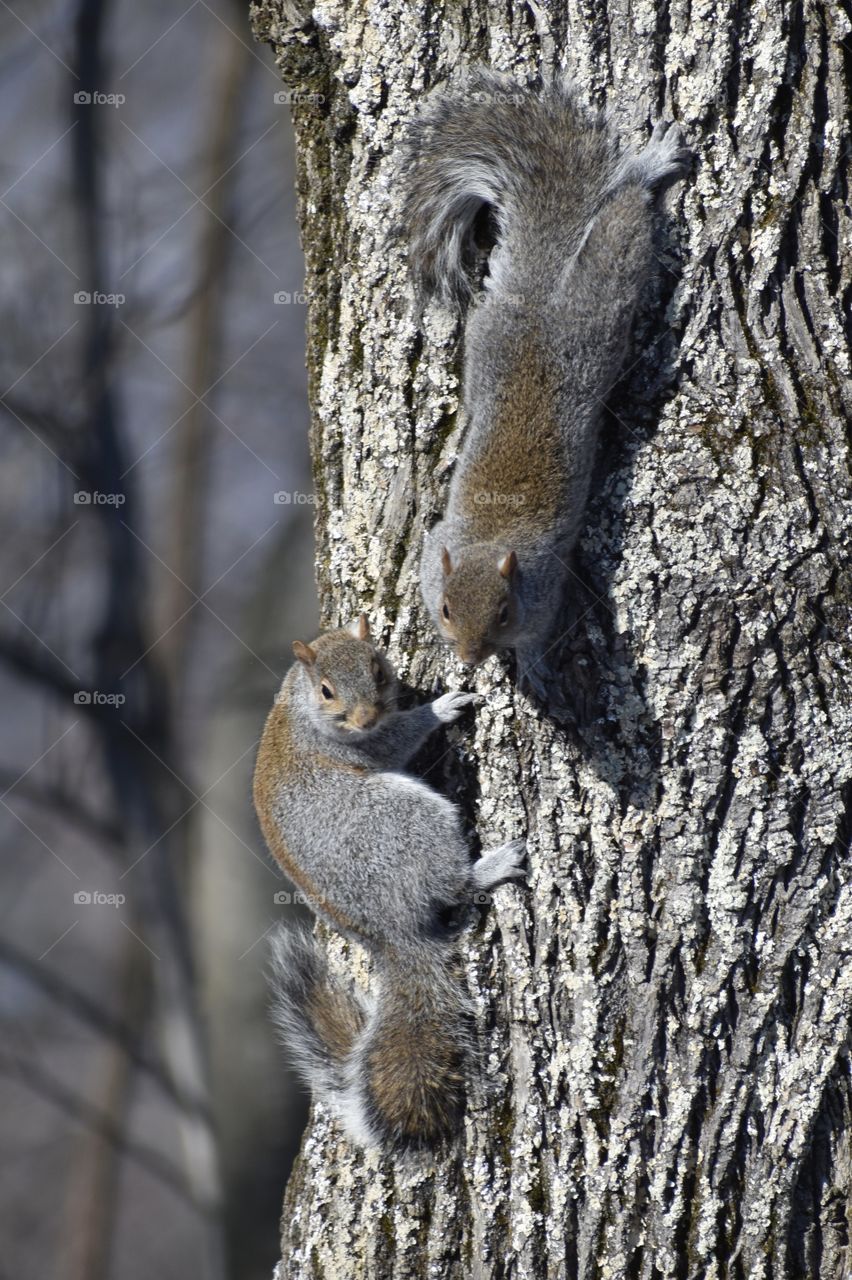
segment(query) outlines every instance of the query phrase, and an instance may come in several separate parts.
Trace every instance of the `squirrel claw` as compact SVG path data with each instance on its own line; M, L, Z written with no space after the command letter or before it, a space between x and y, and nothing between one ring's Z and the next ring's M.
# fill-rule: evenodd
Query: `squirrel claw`
M685 143L682 131L679 125L670 121L660 120L654 126L651 137L637 159L642 171L642 180L646 186L653 187L673 181L685 173L692 159L692 153Z
M487 890L507 880L513 879L522 880L526 878L527 872L524 866L527 855L526 842L520 839L511 841L487 852L474 864L473 871L474 881L478 889Z

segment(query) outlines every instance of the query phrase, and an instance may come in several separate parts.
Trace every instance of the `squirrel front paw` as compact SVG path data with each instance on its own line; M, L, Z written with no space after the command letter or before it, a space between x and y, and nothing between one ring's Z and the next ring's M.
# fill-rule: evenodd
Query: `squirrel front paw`
M467 706L471 705L476 699L476 694L454 691L445 694L433 701L432 706L433 711L441 723L448 724L452 723L459 718Z

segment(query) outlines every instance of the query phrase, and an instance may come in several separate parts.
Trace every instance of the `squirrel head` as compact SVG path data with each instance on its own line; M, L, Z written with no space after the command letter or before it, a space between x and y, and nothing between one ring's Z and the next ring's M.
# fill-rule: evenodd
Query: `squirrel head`
M453 561L446 547L442 552L443 588L438 610L438 623L443 636L454 648L464 664L477 665L498 650L514 645L521 620L521 609L517 590L520 577L516 551L501 551L493 545L464 548Z
M337 735L366 733L374 729L395 705L397 692L397 678L392 666L384 654L372 644L367 617L362 613L351 628L327 632L311 643L293 642L293 651L307 678L313 718L323 730Z

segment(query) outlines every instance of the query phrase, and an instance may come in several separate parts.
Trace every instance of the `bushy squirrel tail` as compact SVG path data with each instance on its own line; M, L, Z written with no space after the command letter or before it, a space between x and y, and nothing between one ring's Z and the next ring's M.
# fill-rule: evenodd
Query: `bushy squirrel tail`
M330 972L321 946L308 930L282 927L272 938L272 983L274 991L274 1017L293 1065L312 1090L337 1111L351 1137L362 1146L378 1146L403 1152L432 1148L459 1131L464 1107L465 1064L468 1052L466 1007L460 983L447 968L444 954L427 944L402 953L387 951L379 959L378 994L374 1002L341 984Z
M342 1067L368 1017L366 1002L331 974L322 948L308 928L282 926L271 936L270 983L273 994L272 1016L293 1067L317 1095L326 1099L337 1098L343 1087Z
M489 239L495 243L489 267L493 288L542 292L563 271L566 260L582 246L583 237L619 165L618 145L601 116L593 116L580 106L566 83L556 81L537 91L486 69L470 72L457 87L433 94L412 126L404 148L406 170L404 216L412 270L420 286L450 303L465 301L471 292L470 275Z

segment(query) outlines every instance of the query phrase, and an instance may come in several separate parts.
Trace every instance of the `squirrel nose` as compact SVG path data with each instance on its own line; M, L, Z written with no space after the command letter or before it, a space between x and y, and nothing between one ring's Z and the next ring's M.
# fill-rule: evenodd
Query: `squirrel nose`
M352 716L352 721L356 727L366 729L373 727L378 722L380 711L378 707L365 704L359 704L355 709Z
M458 654L460 660L464 665L475 666L482 660L482 654L480 649L472 645L461 647Z

